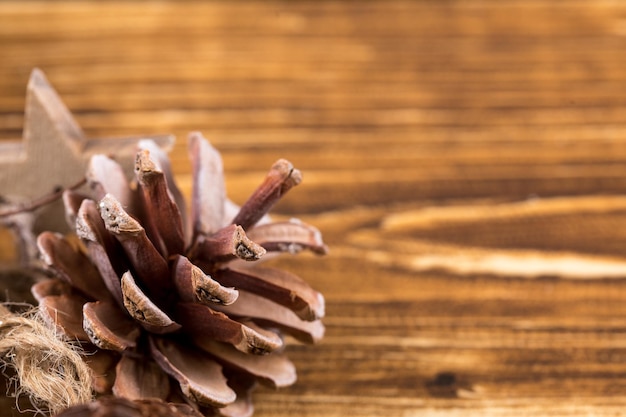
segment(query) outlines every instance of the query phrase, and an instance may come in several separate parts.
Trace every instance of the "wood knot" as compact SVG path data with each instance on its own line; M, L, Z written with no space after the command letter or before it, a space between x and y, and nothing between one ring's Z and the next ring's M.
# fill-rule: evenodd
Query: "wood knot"
M436 374L432 379L427 381L425 385L431 396L442 398L476 398L480 396L479 389L473 384L464 378L461 378L453 372L444 371Z

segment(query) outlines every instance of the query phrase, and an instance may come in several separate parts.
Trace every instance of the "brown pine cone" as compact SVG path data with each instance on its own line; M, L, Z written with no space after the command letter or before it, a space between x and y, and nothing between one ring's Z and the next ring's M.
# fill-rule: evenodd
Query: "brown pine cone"
M153 398L188 403L203 413L219 412L226 415L251 415L250 391L257 381L273 387L288 386L296 381L295 367L282 352L285 344L284 333L304 343L314 343L323 337L324 298L303 280L283 270L255 266L265 254L284 252L295 253L305 249L322 254L327 250L317 229L300 221L271 222L265 214L286 192L301 181L301 174L288 161L280 160L273 165L264 181L240 209L226 199L221 156L198 132L189 136L189 152L193 167L191 214L188 220L184 201L172 177L168 156L150 141L140 141L133 181L128 182L118 164L103 155L93 156L86 177L94 195L93 199L71 192L63 195L67 216L79 239L47 232L40 234L37 243L44 262L57 277L34 285L32 291L47 319L69 338L83 343L87 352L96 352L85 357L96 375L94 390L131 399Z

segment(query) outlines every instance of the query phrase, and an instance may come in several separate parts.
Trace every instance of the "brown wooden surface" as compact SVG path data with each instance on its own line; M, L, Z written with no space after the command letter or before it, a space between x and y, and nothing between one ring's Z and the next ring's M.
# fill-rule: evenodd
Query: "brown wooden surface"
M287 157L304 172L304 182L275 209L280 214L300 217L319 226L332 250L327 258L305 256L279 261L323 291L327 300L327 336L319 346L290 347L300 378L295 386L277 391L261 390L256 393L256 416L621 415L626 407L626 1L506 1L282 2L35 2L14 0L0 3L0 139L20 138L25 86L32 67L43 69L89 137L171 132L179 138L171 157L186 193L191 185L184 141L188 131L200 130L223 152L229 196L242 203L275 158Z

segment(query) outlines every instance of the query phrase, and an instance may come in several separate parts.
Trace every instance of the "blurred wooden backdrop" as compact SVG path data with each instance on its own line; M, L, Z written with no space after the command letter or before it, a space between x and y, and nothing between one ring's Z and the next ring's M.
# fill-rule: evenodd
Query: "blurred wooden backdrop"
M626 2L610 0L580 1L517 0L318 2L144 2L41 2L13 0L0 2L0 140L21 137L25 86L32 67L42 68L89 137L158 133L175 133L174 167L187 193L190 181L185 145L187 132L200 129L223 153L230 197L242 203L275 158L286 157L304 172L304 182L275 209L278 213L302 218L321 227L332 253L324 259L306 256L279 261L324 292L328 301L327 336L319 346L289 348L299 370L299 383L288 389L256 392L256 416L620 415L626 403Z

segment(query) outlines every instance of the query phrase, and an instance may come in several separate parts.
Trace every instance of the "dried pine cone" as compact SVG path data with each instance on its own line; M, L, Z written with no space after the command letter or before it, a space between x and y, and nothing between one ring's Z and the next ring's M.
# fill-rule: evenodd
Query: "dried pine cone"
M32 290L46 318L70 338L81 341L87 350L96 352L84 358L94 368L96 392L134 399L151 398L188 403L204 413L218 412L227 415L251 415L250 392L256 381L275 387L287 386L296 381L295 368L282 352L285 333L305 343L317 342L323 335L324 328L320 320L324 313L324 297L295 275L278 269L250 266L268 252L297 252L303 249L325 254L326 248L317 229L298 221L270 222L265 214L279 198L301 180L300 172L284 159L276 162L261 185L240 209L226 199L221 156L199 133L189 137L189 152L193 167L193 185L190 222L186 221L185 203L172 178L168 158L153 142L140 141L135 168L136 180L129 183L118 164L103 155L93 156L86 175L96 200L68 191L64 197L67 216L79 239L47 232L41 234L37 241L44 262L57 277L34 285Z

